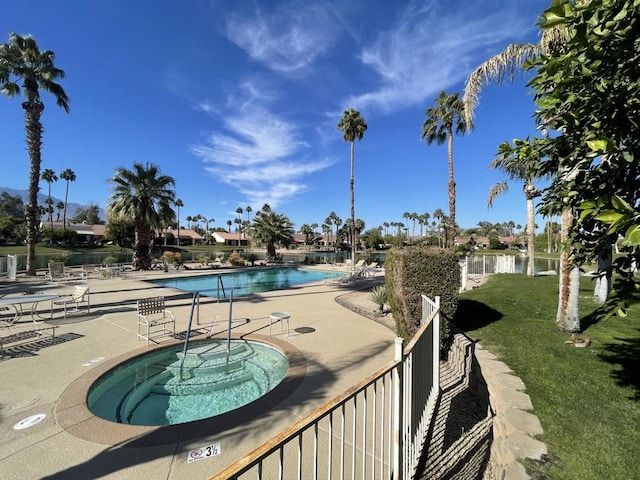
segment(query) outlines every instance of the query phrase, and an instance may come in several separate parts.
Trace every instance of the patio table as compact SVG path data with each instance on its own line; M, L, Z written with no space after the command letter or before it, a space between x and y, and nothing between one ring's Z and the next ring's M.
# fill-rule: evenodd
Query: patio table
M43 319L45 318L38 314L37 309L39 303L48 301L50 302L49 319L53 319L53 301L61 296L57 294L32 294L21 296L0 298L0 306L11 306L14 310L14 314L13 319L7 321L7 323L15 323L21 318L24 311L23 309L23 305L30 305L29 311L33 322L38 324L36 317Z

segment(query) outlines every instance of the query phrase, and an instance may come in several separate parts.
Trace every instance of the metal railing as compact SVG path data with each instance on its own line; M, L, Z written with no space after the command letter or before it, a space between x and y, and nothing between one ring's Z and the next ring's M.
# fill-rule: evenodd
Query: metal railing
M461 281L460 292L465 291L468 278L469 275L485 275L497 273L515 273L515 255L475 255L466 258L460 262L461 272Z
M405 348L401 337L395 340L395 358L377 371L294 424L238 461L214 475L210 480L237 479L341 479L348 478L400 480L410 479L414 476L433 415L439 391L439 325L440 319L439 296L433 301L423 295L421 327Z

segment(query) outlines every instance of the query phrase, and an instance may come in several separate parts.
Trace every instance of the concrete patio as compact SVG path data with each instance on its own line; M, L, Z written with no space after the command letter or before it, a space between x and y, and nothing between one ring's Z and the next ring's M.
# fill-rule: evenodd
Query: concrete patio
M268 337L270 312L283 311L291 313L290 337L275 324L270 338L304 357L306 370L296 388L272 402L261 402L245 421L221 426L209 421L181 431L167 443L154 440L168 427L133 427L104 421L93 424L90 417L65 403L70 391L94 375L131 354L147 351L146 342L136 340L136 299L161 295L166 298L167 306L177 317L176 332L186 331L192 295L144 281L163 276L199 274L193 271L165 272L131 272L126 278L90 279L91 313L71 314L64 320L60 309L55 310L51 323L59 325L55 339L45 336L7 349L8 356L0 360L0 426L0 470L5 478L36 479L117 478L156 479L207 478L349 387L393 358L393 331L341 306L334 300L346 290L322 282L249 296L233 301L233 337L249 335ZM230 304L202 298L199 325L193 324L202 337L209 333L225 335ZM46 292L67 293L73 285L46 284L43 279L19 278L17 282L2 282L2 294L33 289ZM190 450L219 443L221 454L189 464L187 457ZM43 421L23 429L13 427L38 414L46 415ZM177 341L168 336L161 339L163 346ZM91 431L91 441L82 433L83 425ZM29 315L23 315L21 323L31 322ZM48 304L38 307L44 312L48 311Z

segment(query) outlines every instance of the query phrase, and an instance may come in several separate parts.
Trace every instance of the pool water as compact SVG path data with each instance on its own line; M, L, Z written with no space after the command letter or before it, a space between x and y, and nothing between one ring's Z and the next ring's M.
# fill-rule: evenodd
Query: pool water
M153 283L192 293L199 292L202 296L219 297L228 296L232 289L234 297L256 293L290 288L292 286L329 279L338 278L346 274L342 272L332 272L316 270L305 270L293 268L273 268L269 269L253 269L240 272L199 276L170 278L149 281ZM224 293L219 284L218 278L220 278Z
M148 426L178 424L223 414L248 404L275 388L285 377L289 367L287 356L274 347L256 342L232 340L228 352L226 340L210 340L203 342L197 342L190 346L182 368L182 346L174 346L159 350L122 364L101 377L90 389L87 404L92 413L107 420L125 424Z

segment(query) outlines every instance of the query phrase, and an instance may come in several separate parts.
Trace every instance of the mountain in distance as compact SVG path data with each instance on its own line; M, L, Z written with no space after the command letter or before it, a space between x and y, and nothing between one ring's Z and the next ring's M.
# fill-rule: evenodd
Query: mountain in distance
M19 190L6 187L0 187L0 195L4 192L14 196L19 195L26 206L28 200L28 190ZM77 208L86 208L90 205L85 205L69 202L67 206L67 218L73 217ZM48 195L42 193L42 188L38 194L38 204L45 206L45 202L48 197ZM53 205L55 206L59 201L64 203L64 199L60 199L52 195ZM99 214L101 219L106 219L104 210L100 207ZM54 218L55 220L58 211L54 212Z

